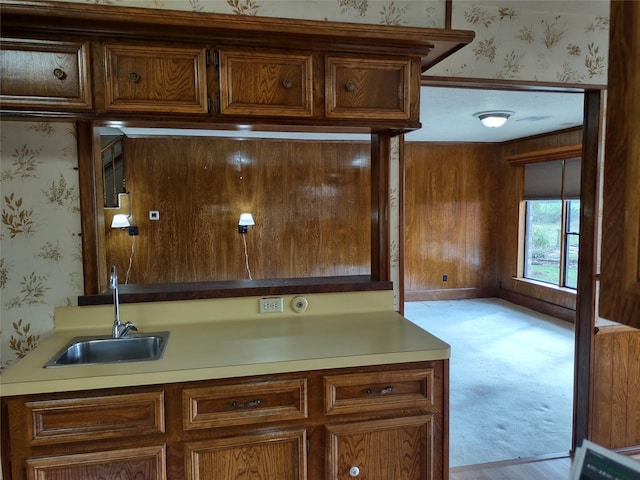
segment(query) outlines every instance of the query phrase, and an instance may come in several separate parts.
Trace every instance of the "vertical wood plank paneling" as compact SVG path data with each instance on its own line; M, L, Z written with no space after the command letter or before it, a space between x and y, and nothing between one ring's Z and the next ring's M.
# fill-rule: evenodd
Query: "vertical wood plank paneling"
M365 274L370 273L370 148L368 143L264 140L238 140L214 138L155 138L131 138L126 141L127 186L130 193L134 223L139 226L139 235L135 237L135 251L129 283L154 283L235 280L247 278L242 237L236 228L240 213L247 211L253 214L256 224L245 236L252 278L277 278ZM121 272L126 271L133 239L126 232L106 230L108 262L116 264ZM161 220L149 221L148 210L159 210Z
M406 143L405 148L405 269L404 281L408 300L444 298L462 298L468 296L478 296L496 287L496 215L499 174L500 148L493 145L465 144L452 145L448 144ZM443 275L447 275L447 281L443 282Z
M611 410L613 389L613 336L602 333L597 333L594 339L594 350L597 356L592 368L592 387L591 418L590 439L599 444L605 446L611 445L612 412Z
M640 445L640 331L629 333L629 346L627 363L628 373L628 390L629 394L627 399L628 403L627 408L627 432L625 445Z
M628 388L628 371L627 364L629 356L628 347L628 336L623 333L613 335L613 353L614 351L612 374L613 384L612 382L611 424L611 448L617 448L625 446L624 442L626 438L627 424L627 400L629 395Z

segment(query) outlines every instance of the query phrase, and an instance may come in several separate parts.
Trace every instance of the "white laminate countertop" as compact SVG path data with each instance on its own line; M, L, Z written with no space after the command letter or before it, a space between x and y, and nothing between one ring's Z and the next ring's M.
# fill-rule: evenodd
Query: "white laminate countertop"
M370 294L356 294L355 302L337 294L319 294L310 300L310 310L301 316L290 313L242 316L244 305L235 309L233 302L214 300L198 301L196 310L190 311L193 302L168 302L164 305L122 305L122 321L133 319L141 333L170 330L170 336L164 355L161 360L82 366L42 367L75 336L109 334L114 307L65 307L72 310L60 316L56 310L56 331L34 350L0 376L0 395L7 396L169 383L323 369L447 359L451 353L449 345L425 331L392 310L379 309L375 304L381 301ZM249 299L251 309L255 307L257 299ZM328 306L311 308L327 301ZM340 303L345 301L347 307L340 309Z

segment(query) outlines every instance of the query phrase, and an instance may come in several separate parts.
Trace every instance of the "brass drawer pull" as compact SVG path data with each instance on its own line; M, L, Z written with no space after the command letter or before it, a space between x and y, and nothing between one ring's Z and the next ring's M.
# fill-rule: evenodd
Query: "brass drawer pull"
M133 82L138 82L140 78L140 75L136 72L131 72L129 75L129 79Z
M352 82L347 82L345 85L346 90L350 92L352 92L356 89L356 85Z
M362 392L369 395L376 394L380 395L384 395L388 394L392 392L394 388L393 386L388 386L384 388L377 391L373 389L369 388L366 388L362 390Z
M293 85L293 81L289 79L284 79L282 82L283 87L287 89L290 89Z
M253 408L258 406L265 402L261 399L257 399L252 401L246 402L241 402L233 401L226 404L230 407L235 408L240 408L244 409L249 408Z
M55 68L53 71L53 73L54 77L60 80L65 80L67 76L66 72L59 68Z

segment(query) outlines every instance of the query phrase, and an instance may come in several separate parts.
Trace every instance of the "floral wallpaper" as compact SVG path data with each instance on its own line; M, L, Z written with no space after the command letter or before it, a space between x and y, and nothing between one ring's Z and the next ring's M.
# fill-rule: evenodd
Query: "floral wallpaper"
M0 231L0 371L26 354L54 329L53 309L56 305L75 305L77 296L83 293L75 128L73 124L52 122L15 122L2 120L1 125L0 167L0 198L2 205ZM529 81L606 84L609 0L593 0L588 2L510 1L471 1L453 0L452 28L475 30L476 40L431 70L427 74L460 77L510 79ZM445 0L384 1L380 0L73 0L78 3L90 3L236 14L440 28L444 26ZM399 279L399 179L398 144L394 139L390 190L391 254L392 279L397 286ZM555 8L560 5L576 5L574 11ZM394 303L399 308L397 290ZM584 11L577 6L589 5Z
M492 2L453 0L452 28L476 31L476 37L473 42L428 71L426 75L495 79L522 80L542 82L579 83L606 85L607 77L609 23L609 0L594 0L587 2L512 1ZM558 4L576 5L574 10L569 12L558 11Z
M53 330L53 307L60 305L74 305L78 295L83 294L78 181L75 124L42 122L35 123L2 121L0 152L0 197L2 202L0 232L0 278L1 328L0 354L1 370L25 355Z

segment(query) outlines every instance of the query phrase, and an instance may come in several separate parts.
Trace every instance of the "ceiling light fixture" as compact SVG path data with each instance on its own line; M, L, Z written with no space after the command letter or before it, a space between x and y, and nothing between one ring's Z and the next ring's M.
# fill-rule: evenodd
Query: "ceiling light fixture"
M496 128L500 127L505 124L508 118L515 114L513 111L484 111L482 112L476 112L473 116L478 118L485 127Z

